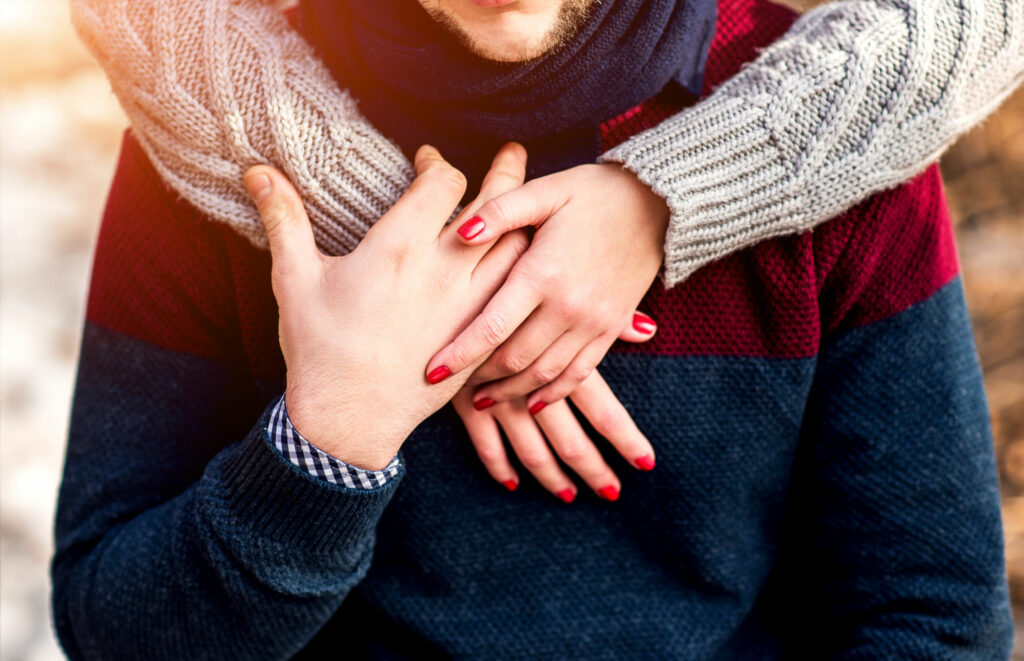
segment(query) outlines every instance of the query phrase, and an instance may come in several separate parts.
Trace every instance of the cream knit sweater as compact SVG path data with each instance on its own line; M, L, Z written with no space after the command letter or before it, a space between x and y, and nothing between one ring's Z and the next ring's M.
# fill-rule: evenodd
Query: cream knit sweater
M711 261L769 237L802 231L838 214L874 192L900 183L930 164L962 132L991 112L1024 77L1024 0L843 0L809 11L781 39L708 98L603 155L602 161L622 163L667 200L671 213L663 277L671 286ZM259 246L267 246L261 223L241 183L244 170L257 163L274 163L290 177L305 200L320 248L331 254L347 253L411 183L412 169L399 149L374 130L280 13L257 0L71 0L74 25L107 73L136 134L158 171L179 194L213 219L227 223Z

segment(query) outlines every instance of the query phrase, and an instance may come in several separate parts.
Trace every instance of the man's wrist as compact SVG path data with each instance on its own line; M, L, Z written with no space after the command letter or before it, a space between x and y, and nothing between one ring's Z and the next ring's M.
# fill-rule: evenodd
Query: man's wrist
M312 404L315 400L305 396L302 390L289 387L285 397L290 423L306 441L327 454L350 465L366 470L383 470L397 453L405 436L394 442L368 422L372 422L365 413L361 414L356 413L346 414L344 405L335 403L333 408Z
M282 396L272 410L269 421L268 430L273 444L279 453L295 465L305 470L315 477L351 488L371 489L382 486L399 473L399 459L395 455L379 470L369 469L354 465L326 452L305 438L292 421L286 405L286 399Z

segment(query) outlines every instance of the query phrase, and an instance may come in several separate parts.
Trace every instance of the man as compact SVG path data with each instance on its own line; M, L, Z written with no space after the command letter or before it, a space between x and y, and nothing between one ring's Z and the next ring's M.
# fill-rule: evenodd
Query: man
M373 283L353 284L370 269L390 278L389 262L375 259L364 269L348 267L417 226L407 217L422 214L439 237L452 238L441 226L460 194L439 184L436 154L420 154L421 181L354 253L320 274L298 201L274 171L257 171L248 179L272 241L275 292L269 289L270 260L239 237L210 223L163 188L137 145L128 141L98 249L58 527L58 555L54 564L56 622L66 648L73 657L274 657L291 655L423 656L433 651L458 656L725 658L788 656L890 658L997 658L1007 652L1010 633L990 438L943 198L934 168L904 188L880 195L814 233L771 241L713 264L673 290L654 289L646 301L664 329L644 350L613 352L604 367L608 381L659 450L659 470L649 476L632 475L619 503L586 500L558 509L529 487L510 497L491 487L463 445L451 416L442 411L405 435L418 416L397 400L376 412L361 367L342 360L351 342L316 352L295 338L333 328L355 333L343 311L369 309ZM344 412L361 448L375 440L384 458L401 444L407 471L368 491L341 488L295 469L271 444L271 418L288 366L288 387L325 361L340 399L355 380L362 404ZM786 26L787 15L764 4L724 4L710 74L723 79ZM609 145L679 108L679 97L668 94L603 127ZM451 244L384 251L397 264L454 260ZM338 324L309 329L335 299L292 296L322 280L341 300ZM399 287L389 287L399 312L415 304ZM443 306L435 321L442 331L460 311ZM391 375L402 370L383 370L381 391L391 397ZM277 342L274 293L280 306L282 356ZM760 31L743 33L734 26L755 18Z

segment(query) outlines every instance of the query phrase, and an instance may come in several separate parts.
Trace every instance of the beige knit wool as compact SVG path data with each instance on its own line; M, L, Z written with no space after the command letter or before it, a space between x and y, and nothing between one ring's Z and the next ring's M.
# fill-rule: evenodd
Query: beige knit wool
M608 152L602 160L622 163L667 200L671 211L663 279L673 286L706 263L770 237L803 231L838 214L873 193L906 180L934 161L955 137L990 113L1024 77L1024 0L844 0L808 12L780 40L706 100ZM213 219L227 224L265 248L262 226L240 182L247 166L273 162L289 176L305 199L320 247L333 255L349 251L404 190L413 176L404 154L370 126L280 14L256 0L71 0L75 27L108 74L136 134L158 171L178 193Z
M246 168L259 163L272 163L287 175L304 199L319 247L329 254L344 254L353 249L375 220L385 213L411 183L414 172L402 152L365 122L348 94L341 91L308 45L275 10L255 0L88 0L72 2L72 17L79 34L107 72L114 91L130 119L134 133L161 175L180 195L211 218L226 223L261 247L268 247L262 224L241 181Z

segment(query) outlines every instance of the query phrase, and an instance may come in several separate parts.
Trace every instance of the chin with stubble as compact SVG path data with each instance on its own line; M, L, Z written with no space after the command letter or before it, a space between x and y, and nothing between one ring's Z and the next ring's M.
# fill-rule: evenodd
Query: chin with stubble
M506 62L524 62L558 50L573 37L584 22L593 6L601 0L418 0L428 14L472 53L487 60Z

